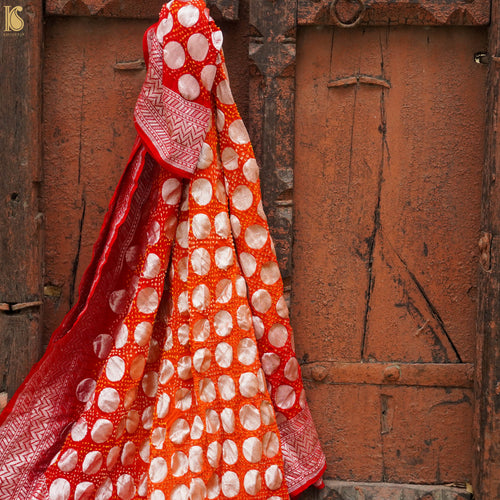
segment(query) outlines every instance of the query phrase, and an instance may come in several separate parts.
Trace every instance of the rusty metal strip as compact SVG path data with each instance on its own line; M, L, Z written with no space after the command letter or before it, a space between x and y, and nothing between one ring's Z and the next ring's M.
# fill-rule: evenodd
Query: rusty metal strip
M38 307L42 305L42 301L31 301L33 302L17 303L0 303L0 311L5 312L14 312L29 308Z
M339 78L328 82L327 87L330 88L339 87L343 87L353 85L365 84L370 85L381 86L385 88L391 88L391 85L389 81L383 78L367 75L363 75L360 74L347 77Z
M470 363L399 363L319 362L313 362L302 366L302 373L304 377L328 384L359 384L382 385L392 385L434 387L473 388L474 365Z

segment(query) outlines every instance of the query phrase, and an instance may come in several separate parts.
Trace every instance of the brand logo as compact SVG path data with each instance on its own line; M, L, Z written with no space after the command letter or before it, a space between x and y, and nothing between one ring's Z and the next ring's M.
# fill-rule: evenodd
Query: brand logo
M21 17L19 13L23 10L23 6L4 6L5 16L5 24L4 31L5 33L12 32L20 32L24 27L24 21Z

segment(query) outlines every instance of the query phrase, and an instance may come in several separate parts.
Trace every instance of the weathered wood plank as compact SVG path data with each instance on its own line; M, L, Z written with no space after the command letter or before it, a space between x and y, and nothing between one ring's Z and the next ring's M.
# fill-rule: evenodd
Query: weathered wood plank
M254 35L250 43L250 57L253 68L253 76L250 83L250 133L256 148L256 155L261 167L263 197L282 273L286 287L290 283L292 264L292 207L294 152L295 61L296 0L284 0L280 2L268 0L250 2L250 24Z
M39 189L41 178L41 61L43 8L42 0L16 4L23 9L15 11L15 7L3 7L0 38L0 58L1 62L0 83L2 94L0 101L0 151L4 152L0 180L0 263L0 302L14 304L41 301L42 249L42 215L39 211ZM6 391L10 397L40 355L40 306L18 310L17 312L0 312L0 391Z
M354 1L348 0L298 0L298 23L302 25L354 25L358 24L369 25L488 25L490 17L490 0L443 0L358 0Z
M477 355L475 385L475 396L476 406L474 426L475 442L474 476L475 480L474 490L478 499L500 498L500 187L497 176L500 169L500 135L499 131L500 97L500 3L495 1L492 4L492 14L489 35L489 68L486 107L487 111L485 160L483 174L482 214L481 227L482 234L479 243L481 253L479 279L479 303L477 329Z
M146 19L156 19L165 0L154 0L146 2L139 2L136 0L84 0L76 2L73 0L47 0L45 13L49 15L116 17L123 18ZM220 18L233 21L238 20L239 16L239 0L208 0L207 4L214 9L214 15Z

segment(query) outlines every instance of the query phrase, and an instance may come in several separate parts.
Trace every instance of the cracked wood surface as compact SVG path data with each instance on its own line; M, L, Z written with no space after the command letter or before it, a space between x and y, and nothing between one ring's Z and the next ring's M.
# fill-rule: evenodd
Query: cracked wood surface
M490 0L484 0L428 0L424 1L402 0L359 0L364 6L364 12L360 15L360 24L367 25L488 25L490 17ZM337 0L335 7L336 12L331 13L333 9L331 0L298 0L298 23L302 25L335 25L339 21L348 24L358 15L359 5L348 0Z
M123 18L144 19L156 19L165 0L154 0L146 2L137 2L137 0L81 0L77 1L71 0L47 0L45 6L45 15L88 16L115 17ZM207 5L212 8L212 13L216 18L234 21L239 19L239 0L207 0Z
M360 481L420 482L434 483L470 480L472 471L472 425L473 397L471 373L475 357L475 329L482 153L486 67L474 63L474 52L485 46L485 29L394 27L341 30L328 27L300 28L297 43L296 138L294 182L294 230L292 312L296 346L308 383L308 393L328 457L327 477ZM350 85L332 86L331 81L347 81ZM388 85L372 85L373 78Z
M0 36L0 58L2 65L0 80L2 95L0 102L0 149L2 153L2 174L0 178L0 198L2 202L0 213L1 242L0 249L0 302L10 304L37 303L41 300L42 246L42 230L43 218L39 206L39 190L41 178L41 152L40 127L41 93L42 1L35 1L24 7L20 15L25 25L20 32L3 32ZM40 353L40 306L0 312L0 406L4 404L5 394L11 395L36 361ZM2 23L2 31L6 26Z
M489 67L486 106L487 110L485 152L485 160L483 172L483 181L481 227L481 236L478 240L481 256L479 268L479 301L477 329L478 340L475 385L476 408L474 425L475 447L474 476L475 480L474 489L480 499L498 498L500 494L500 295L500 191L498 180L498 172L500 165L500 136L498 130L498 119L500 112L500 100L499 96L500 82L500 6L498 2L492 2L492 11L488 52L491 57Z

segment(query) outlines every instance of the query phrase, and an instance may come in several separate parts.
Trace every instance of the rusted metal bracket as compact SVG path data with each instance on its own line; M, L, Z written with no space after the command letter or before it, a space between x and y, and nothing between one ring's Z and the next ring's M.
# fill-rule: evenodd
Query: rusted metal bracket
M38 307L42 305L42 301L32 301L34 302L16 303L0 303L0 311L6 313L13 313L25 309L29 308Z
M391 85L389 81L385 79L368 75L362 75L358 74L347 77L339 78L328 82L327 87L329 88L340 87L344 87L352 85L364 84L371 85L376 85L381 86L387 88L391 88Z
M343 11L348 11L352 10L352 3L348 0L333 0L330 6L330 14L335 24L338 26L346 28L351 28L356 26L362 21L366 8L365 0L354 0L357 5L353 13L349 12L349 18L342 20L344 16L339 12L339 8Z

